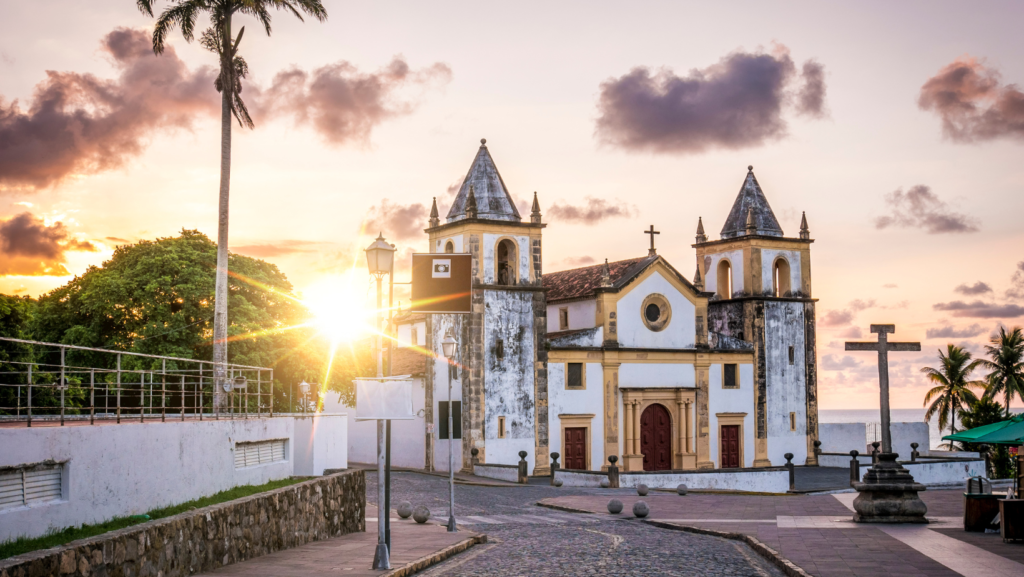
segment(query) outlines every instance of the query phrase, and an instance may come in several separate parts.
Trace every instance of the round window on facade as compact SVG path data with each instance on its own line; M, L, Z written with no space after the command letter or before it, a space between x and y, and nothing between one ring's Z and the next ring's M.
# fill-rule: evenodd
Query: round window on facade
M647 296L644 300L641 307L641 313L644 324L649 329L656 332L663 330L668 326L671 318L671 308L667 299L661 294L654 293Z

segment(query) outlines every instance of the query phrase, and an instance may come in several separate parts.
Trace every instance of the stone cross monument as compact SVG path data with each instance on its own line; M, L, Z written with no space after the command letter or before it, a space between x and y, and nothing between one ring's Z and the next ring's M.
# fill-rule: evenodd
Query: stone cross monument
M882 449L877 462L866 472L863 482L855 482L854 487L859 493L854 502L854 522L887 523L928 523L924 516L928 509L917 493L926 489L923 484L915 483L911 474L896 461L898 454L892 452L890 421L888 366L888 351L921 351L920 343L908 343L888 342L887 335L895 332L895 325L870 325L871 332L878 335L878 342L846 342L846 351L878 351L882 440Z

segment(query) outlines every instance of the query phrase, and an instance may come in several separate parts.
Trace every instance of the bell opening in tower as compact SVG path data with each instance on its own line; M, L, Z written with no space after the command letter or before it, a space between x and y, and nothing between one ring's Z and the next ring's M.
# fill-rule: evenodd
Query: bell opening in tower
M497 284L509 286L515 285L517 281L515 265L516 260L515 253L515 245L509 239L504 239L499 242L497 248Z

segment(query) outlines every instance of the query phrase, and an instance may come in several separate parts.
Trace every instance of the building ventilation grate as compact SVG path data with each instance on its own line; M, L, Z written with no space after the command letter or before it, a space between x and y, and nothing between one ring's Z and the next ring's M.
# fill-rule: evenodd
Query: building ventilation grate
M62 499L63 464L46 466L30 466L0 473L0 510L9 509Z
M236 443L234 460L236 469L282 461L286 460L284 439L253 442Z

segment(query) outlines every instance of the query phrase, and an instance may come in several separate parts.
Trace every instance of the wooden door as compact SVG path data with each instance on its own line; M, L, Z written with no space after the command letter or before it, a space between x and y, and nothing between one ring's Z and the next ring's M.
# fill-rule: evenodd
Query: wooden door
M645 471L662 470L669 470L672 466L672 433L671 420L667 409L659 404L652 404L645 409L641 416L641 452L643 456L643 467Z
M740 427L737 425L723 425L721 428L721 468L737 468L741 466L740 461L740 446L739 431Z
M563 450L564 454L562 467L566 469L583 470L587 469L586 460L586 428L582 427L565 428L565 437Z

